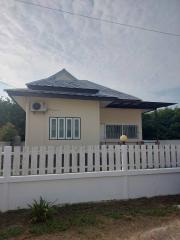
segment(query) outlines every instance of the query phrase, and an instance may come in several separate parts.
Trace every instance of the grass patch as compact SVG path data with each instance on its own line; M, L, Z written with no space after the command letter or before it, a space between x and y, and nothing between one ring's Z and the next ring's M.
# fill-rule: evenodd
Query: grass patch
M0 240L4 240L14 237L21 235L23 232L23 228L19 226L10 226L12 227L7 227L9 228L2 230L4 231L0 231Z
M71 218L69 219L71 224L71 226L79 226L77 227L81 226L80 227L84 226L95 225L98 223L96 214L79 214L75 215Z
M65 231L73 227L82 228L89 226L97 225L98 223L97 218L95 214L84 214L78 213L80 214L70 215L66 216L68 217L61 217L63 218L56 216L57 217L53 220L49 221L45 223L35 224L31 224L29 232L33 234L38 235L60 232Z
M178 214L180 213L180 209L176 208L178 207L170 206L166 206L168 207L151 207L153 208L147 207L140 207L128 208L124 208L116 209L108 211L108 210L104 212L104 216L113 218L114 219L118 219L122 218L131 219L132 217L136 217L140 216L143 217L147 216L152 217L165 217L172 214Z
M47 233L53 233L63 231L65 231L69 229L74 228L78 229L78 231L82 231L90 226L98 227L99 225L104 223L105 219L111 218L115 220L122 219L126 221L131 221L138 217L147 217L162 218L174 214L180 214L180 209L171 205L165 205L161 203L153 202L149 205L149 199L140 199L138 203L138 200L122 201L112 201L100 203L90 203L80 204L66 205L62 207L56 207L56 216L53 221L49 221L44 224L32 225L30 231L31 233L41 235Z
M65 221L52 220L54 221L49 221L45 223L36 224L32 224L30 227L30 228L29 232L33 234L38 235L54 233L63 231L67 230L70 226L69 224L64 222Z

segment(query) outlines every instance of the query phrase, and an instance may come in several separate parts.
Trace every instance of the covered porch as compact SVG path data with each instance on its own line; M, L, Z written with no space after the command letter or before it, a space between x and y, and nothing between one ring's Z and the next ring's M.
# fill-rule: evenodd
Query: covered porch
M121 144L120 139L120 135L126 135L128 138L127 144L139 144L148 143L148 141L143 141L142 128L142 113L153 111L157 111L158 108L166 107L175 104L173 103L157 102L153 102L137 100L132 100L126 99L128 100L117 100L110 103L104 107L100 107L100 144ZM154 144L158 143L158 136L156 140L150 142Z

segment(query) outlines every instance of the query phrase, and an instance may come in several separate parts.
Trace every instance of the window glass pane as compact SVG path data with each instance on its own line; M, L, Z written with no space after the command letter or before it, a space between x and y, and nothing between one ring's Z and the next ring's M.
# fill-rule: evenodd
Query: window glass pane
M78 118L74 119L74 137L75 139L79 139L80 137L80 120L81 119Z
M58 124L58 138L65 138L65 122L64 118L59 118L58 121L59 121Z
M66 137L68 138L72 138L72 119L68 118L67 120L66 118Z
M137 125L123 125L123 134L128 135L126 136L130 139L136 139L138 134L138 130L137 132L138 128L137 130Z
M122 134L122 125L106 125L106 138L109 139L119 139Z
M57 119L55 118L51 118L50 121L50 138L57 138Z

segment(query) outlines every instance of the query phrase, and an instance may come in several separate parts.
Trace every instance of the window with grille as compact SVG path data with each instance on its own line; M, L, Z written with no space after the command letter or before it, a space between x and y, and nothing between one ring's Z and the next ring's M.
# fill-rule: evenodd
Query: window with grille
M135 139L139 136L138 135L137 125L123 125L123 134L125 135L130 139Z
M107 124L105 130L106 135L106 139L119 139L121 135L128 135L126 136L130 139L134 139L138 138L138 129L137 125L127 125L111 124Z
M122 134L122 125L106 125L106 138L109 139L119 139L119 138Z

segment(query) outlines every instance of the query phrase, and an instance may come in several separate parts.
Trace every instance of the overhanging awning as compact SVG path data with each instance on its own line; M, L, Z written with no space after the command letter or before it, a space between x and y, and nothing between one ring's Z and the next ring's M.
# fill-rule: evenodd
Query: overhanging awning
M140 101L128 100L118 100L116 101L115 101L111 103L106 107L111 108L126 108L137 109L141 109L154 110L158 108L171 106L172 105L177 104L175 103L159 102Z

